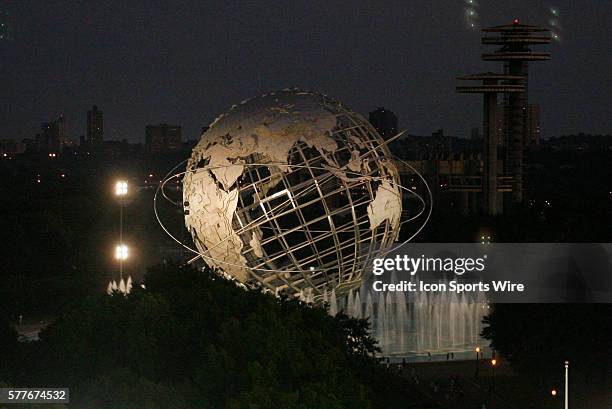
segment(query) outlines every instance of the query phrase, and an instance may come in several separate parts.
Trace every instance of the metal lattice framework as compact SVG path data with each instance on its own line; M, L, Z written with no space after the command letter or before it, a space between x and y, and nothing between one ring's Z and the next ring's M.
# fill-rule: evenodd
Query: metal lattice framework
M424 213L426 203L415 193L401 187L398 171L385 143L371 125L359 115L345 109L342 105L322 95L292 90L263 96L243 103L247 108L233 108L228 115L220 117L203 136L187 164L186 171L169 177L183 177L183 203L186 214L186 226L192 235L196 249L183 245L193 251L208 264L248 285L258 285L273 291L294 294L307 294L316 299L333 290L340 294L360 284L362 272L372 259L390 250L399 233L403 189L421 200L422 207L410 221ZM244 130L259 120L257 109L264 111L263 120L271 129L280 130L284 137L297 130L294 143L286 152L286 162L278 161L278 151L267 152L263 149L235 152L229 148L248 146L250 136L257 133L259 128ZM323 145L317 146L322 140L320 136L304 130L303 122L313 122L322 115L332 117L334 126L324 133ZM214 158L213 149L223 149L223 161ZM217 218L219 214L228 209L233 209L229 217ZM234 251L239 251L239 256L225 257ZM300 131L310 134L311 138L299 136ZM217 206L211 201L221 197ZM228 226L220 226L227 218ZM274 124L280 122L282 126L274 128ZM241 132L232 133L231 128Z
M322 157L301 142L290 152L291 162L304 163L288 173L268 172L269 166L255 165L247 167L246 183L240 194L240 207L234 220L236 231L247 239L255 227L264 232L261 242L264 258L255 257L251 247L244 253L253 269L250 274L266 287L281 290L289 287L297 293L306 288L313 288L317 293L340 286L358 282L364 265L376 251L387 249L395 241L398 226L392 226L388 220L371 230L367 209L382 179L390 178L395 185L399 184L397 174L380 165L380 159L387 157L384 147L373 138L367 143L369 151L367 159L372 171L352 181L341 180L330 171L325 169ZM257 202L250 200L262 184L268 182L275 175L281 175L281 182ZM356 125L352 129L356 132L362 132L366 135L367 130ZM336 153L340 155L348 148L343 147ZM393 189L392 194L398 194L399 189ZM344 131L337 131L336 137Z

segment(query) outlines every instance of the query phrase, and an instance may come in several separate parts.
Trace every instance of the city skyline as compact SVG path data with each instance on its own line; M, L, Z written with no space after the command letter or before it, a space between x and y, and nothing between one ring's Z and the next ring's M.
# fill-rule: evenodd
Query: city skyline
M331 408L406 409L525 408L612 409L612 353L609 348L612 325L612 135L610 116L610 4L594 0L520 0L306 1L234 0L134 1L0 0L0 257L3 261L0 301L0 404L78 409Z
M96 103L105 113L105 140L143 141L145 124L164 122L182 125L186 139L197 137L201 129L236 101L264 92L295 86L331 94L364 115L381 105L397 114L401 130L424 136L441 127L450 135L469 136L472 128L480 123L481 104L477 100L467 102L454 93L454 77L464 72L482 72L496 68L475 58L482 50L479 31L467 30L462 4L437 1L377 8L371 4L355 3L351 6L296 3L292 7L267 4L225 5L187 3L179 7L163 3L147 10L112 1L97 5L95 13L86 7L53 7L27 2L6 2L1 6L11 11L13 35L0 46L5 94L1 107L2 138L20 139L33 137L43 123L64 113L71 138L86 134L85 112ZM564 30L563 41L552 46L553 59L546 67L534 66L530 71L530 100L540 104L543 137L582 132L609 133L609 77L607 73L611 56L601 51L609 48L603 16L610 14L605 5L583 2L561 2L554 5L559 8ZM510 23L515 16L528 24L547 24L550 5L532 1L516 3L494 2L479 5L480 26ZM227 27L214 23L230 17L237 23ZM343 16L351 16L352 25L341 24Z

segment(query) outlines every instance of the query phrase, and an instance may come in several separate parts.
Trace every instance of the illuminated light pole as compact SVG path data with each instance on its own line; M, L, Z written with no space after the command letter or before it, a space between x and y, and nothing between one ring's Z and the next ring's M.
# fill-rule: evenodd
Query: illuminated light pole
M551 396L556 397L557 395L557 391L554 387L551 391Z
M128 246L122 243L121 243L115 247L115 258L119 260L120 264L120 278L122 281L123 265L124 261L128 259L129 251Z
M481 244L491 244L491 242L492 240L490 235L482 235L481 234L480 239Z
M475 361L476 367L475 374L475 378L478 378L479 374L479 354L481 350L481 349L478 345L475 349L476 357Z
M495 368L497 364L497 359L493 358L492 357L491 362L492 374L491 385L489 389L489 400L491 406L492 404L492 396L495 385Z
M123 213L124 199L128 192L128 182L124 180L116 181L115 188L115 195L119 197L120 209L120 244L116 250L116 258L120 260L120 279L124 278L123 277L123 262L127 257L127 247L123 243ZM120 253L120 249L125 251L125 253L121 252Z
M115 192L117 196L123 196L127 194L128 192L128 182L126 181L117 181L115 187Z
M129 254L129 249L127 245L123 244L119 244L118 246L117 244L115 251L115 255L116 259L123 261L127 259Z
M569 380L568 375L569 365L569 361L565 361L565 380L564 399L564 407L565 409L569 409L568 401L568 392L569 394L568 387Z

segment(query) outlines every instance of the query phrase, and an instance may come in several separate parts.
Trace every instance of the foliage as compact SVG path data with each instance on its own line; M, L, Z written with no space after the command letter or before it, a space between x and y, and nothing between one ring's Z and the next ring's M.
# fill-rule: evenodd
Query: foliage
M281 299L253 290L245 290L210 271L203 272L187 267L161 265L150 269L145 280L146 290L139 289L127 297L120 295L92 297L77 307L70 310L41 333L41 342L30 346L18 377L19 383L71 387L72 407L93 409L190 408L264 409L269 408L369 408L392 402L398 390L373 357L377 345L370 336L368 321L353 319L341 314L331 318L324 309L306 305L294 299ZM396 400L396 404L405 407L405 401ZM384 398L377 393L386 390ZM410 398L418 402L418 394Z
M504 358L512 362L515 368L531 376L537 373L545 377L551 375L558 374L565 360L581 366L600 365L604 368L612 363L609 349L612 330L612 305L604 304L495 304L490 315L485 318L485 324L489 324L483 331L483 336L491 341L492 347L501 353Z
M15 354L17 347L17 332L6 321L0 320L0 356L2 360L2 364L0 364L0 382L5 381L11 378L13 374L12 369L15 365Z

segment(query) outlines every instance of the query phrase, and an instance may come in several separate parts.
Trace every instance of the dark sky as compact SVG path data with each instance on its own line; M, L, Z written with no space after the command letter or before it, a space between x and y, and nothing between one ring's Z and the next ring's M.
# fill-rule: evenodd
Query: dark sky
M464 0L344 1L333 0L285 1L106 1L0 0L1 8L10 12L9 23L14 26L13 41L0 41L0 139L33 137L42 123L64 113L68 121L68 134L75 137L85 133L86 110L95 102L105 113L105 138L143 140L145 124L164 122L182 125L185 140L199 135L199 129L239 101L267 91L293 86L325 92L362 114L383 105L397 113L401 128L415 134L426 134L443 127L449 134L464 136L481 122L481 97L454 94L455 75L502 69L498 63L480 61L480 33L466 30ZM563 42L551 46L553 61L532 64L530 71L530 100L541 103L543 132L547 136L581 131L596 133L611 133L611 5L609 1L480 1L477 10L481 26L509 23L515 17L528 24L547 24L550 5L559 8Z

